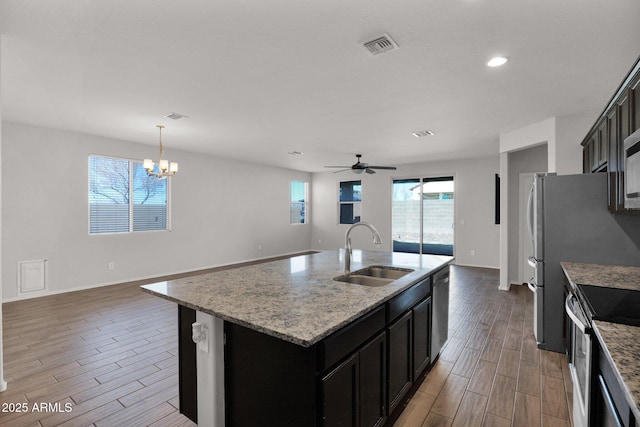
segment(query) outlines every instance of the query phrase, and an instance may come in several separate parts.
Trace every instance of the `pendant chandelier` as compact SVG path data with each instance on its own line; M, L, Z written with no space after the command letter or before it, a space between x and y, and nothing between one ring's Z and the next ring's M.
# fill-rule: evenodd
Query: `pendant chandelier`
M149 159L144 160L143 166L149 176L154 176L161 179L163 178L170 177L176 174L178 170L178 163L174 162L170 162L162 158L164 153L162 142L162 129L165 127L162 125L158 125L155 127L159 128L159 159L157 165L153 160Z

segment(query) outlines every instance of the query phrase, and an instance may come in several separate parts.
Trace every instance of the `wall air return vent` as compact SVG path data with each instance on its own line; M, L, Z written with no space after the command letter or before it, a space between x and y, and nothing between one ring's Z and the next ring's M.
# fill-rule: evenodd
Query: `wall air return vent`
M391 39L390 35L386 34L381 35L370 41L363 43L363 46L368 50L371 55L378 55L398 48L397 43Z

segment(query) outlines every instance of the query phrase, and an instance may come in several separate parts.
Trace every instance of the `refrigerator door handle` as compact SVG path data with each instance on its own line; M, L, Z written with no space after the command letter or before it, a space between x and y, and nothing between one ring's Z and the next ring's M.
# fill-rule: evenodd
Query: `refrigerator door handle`
M535 244L534 240L535 238L534 234L533 215L532 208L533 210L533 204L535 184L535 175L534 177L534 182L531 187L528 198L527 203L527 223L530 237L533 245Z
M531 282L533 282L533 278L532 277L528 283L527 281L527 285L530 290L534 293L536 292L536 285Z
M528 257L528 263L531 267L536 268L537 266L537 261L533 256L529 256L531 257Z

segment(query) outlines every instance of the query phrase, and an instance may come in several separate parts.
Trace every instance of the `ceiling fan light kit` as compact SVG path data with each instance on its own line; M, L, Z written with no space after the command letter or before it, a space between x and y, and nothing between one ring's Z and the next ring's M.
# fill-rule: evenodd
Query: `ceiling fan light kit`
M351 171L357 174L361 174L365 172L369 174L373 174L377 172L373 169L390 170L395 170L398 168L391 166L373 166L366 163L360 161L362 154L356 154L357 162L350 166L324 166L327 168L340 168L341 170L333 172L336 173L347 171Z

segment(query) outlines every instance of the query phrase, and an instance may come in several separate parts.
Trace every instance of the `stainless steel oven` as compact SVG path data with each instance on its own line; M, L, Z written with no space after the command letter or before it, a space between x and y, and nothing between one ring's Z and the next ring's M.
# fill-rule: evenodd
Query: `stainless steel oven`
M592 330L590 320L586 315L580 303L573 292L569 292L565 301L565 310L571 321L569 334L570 356L569 364L571 376L573 384L573 421L575 427L589 427L589 411L591 399L591 386L592 356L593 352L592 341Z

